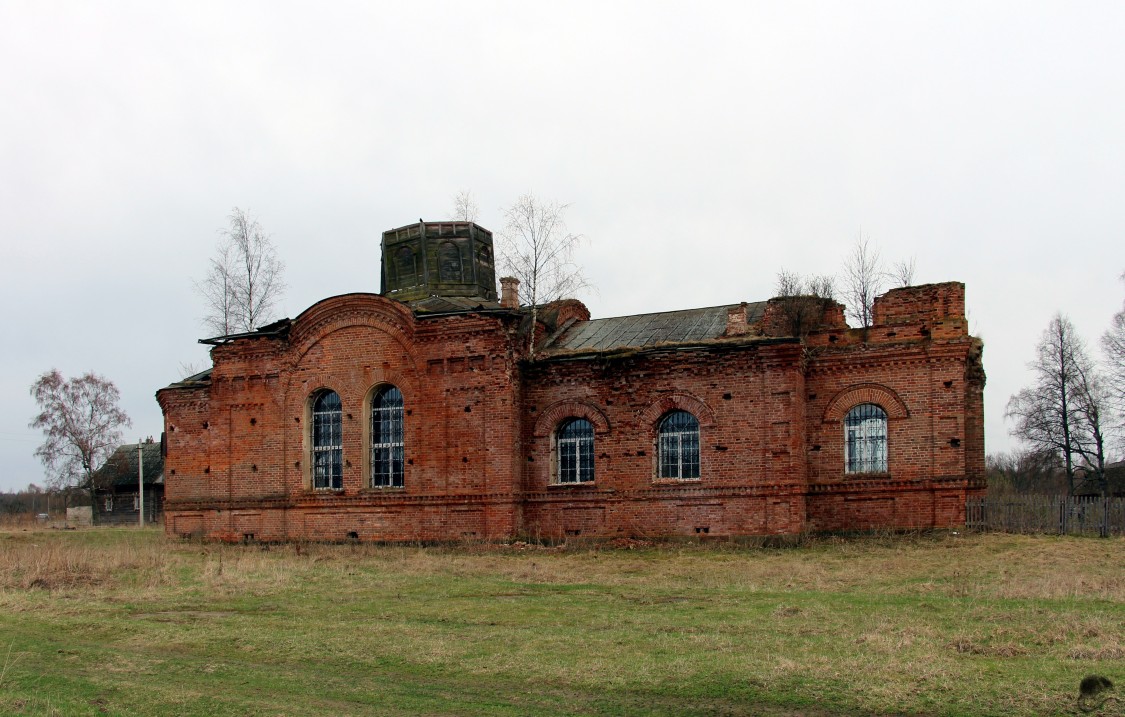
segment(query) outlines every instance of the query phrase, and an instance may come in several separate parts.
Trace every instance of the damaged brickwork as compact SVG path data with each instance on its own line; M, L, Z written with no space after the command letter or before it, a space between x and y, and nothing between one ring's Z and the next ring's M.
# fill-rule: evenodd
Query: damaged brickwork
M390 285L409 302L377 294L347 294L322 300L298 316L243 335L211 339L213 368L157 392L165 422L166 533L223 540L438 541L464 539L769 535L822 531L950 527L964 523L966 498L984 491L984 462L981 345L966 329L963 284L945 283L892 290L875 300L874 325L864 330L847 328L840 304L818 299L817 320L794 337L781 300L592 321L584 305L574 300L541 307L534 327L527 311L492 293L491 234L475 225L447 221L388 231L400 260ZM388 440L374 405L390 386L401 392L401 433ZM314 429L313 402L327 391L339 396L332 443ZM314 488L318 445L338 458L339 487ZM864 438L848 438L850 412L860 406L876 406L883 417L864 425ZM878 462L849 473L846 453L873 447ZM685 477L664 477L668 461L682 461L695 460ZM685 418L686 431L661 438L672 414ZM376 466L397 472L401 485L375 480ZM539 331L537 356L525 356L527 331Z

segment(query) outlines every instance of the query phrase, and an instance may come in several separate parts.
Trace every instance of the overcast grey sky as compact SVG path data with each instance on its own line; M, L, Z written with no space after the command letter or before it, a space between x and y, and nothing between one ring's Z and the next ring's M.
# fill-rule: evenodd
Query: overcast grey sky
M985 339L987 445L989 452L1013 447L1002 413L1008 397L1031 380L1026 364L1054 311L1067 312L1094 349L1125 291L1125 26L1123 2L484 2L0 2L0 298L4 304L0 366L0 490L44 482L28 386L52 366L71 376L92 370L116 381L134 425L125 438L160 434L161 416L153 392L180 377L180 363L205 364L201 299L193 292L232 206L251 210L272 235L288 269L283 315L294 316L320 298L351 291L378 291L380 232L415 220L448 218L456 191L472 190L487 228L500 229L500 208L525 191L570 203L569 226L589 238L580 258L599 291L581 297L597 317L757 300L771 297L778 269L834 273L861 231L891 260L917 258L916 282L965 281L971 328Z

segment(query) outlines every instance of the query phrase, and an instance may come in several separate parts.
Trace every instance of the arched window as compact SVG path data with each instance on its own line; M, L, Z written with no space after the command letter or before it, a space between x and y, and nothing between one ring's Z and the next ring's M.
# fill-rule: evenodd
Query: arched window
M374 394L371 404L371 486L376 487L402 487L404 483L404 463L403 396L395 386L386 386Z
M315 398L312 409L312 484L314 489L340 490L342 486L342 405L338 394L333 391L324 391Z
M455 243L446 241L440 245L438 251L438 256L439 280L445 282L458 282L463 281L463 275L461 254L459 249Z
M591 422L582 418L573 418L560 425L556 433L557 467L557 483L575 483L592 482L594 478L594 428Z
M658 431L659 478L692 479L699 479L700 472L699 422L689 411L677 410L666 415L660 423Z
M844 420L845 438L845 460L847 473L887 473L887 415L883 408L875 404L865 403L856 406L849 410Z

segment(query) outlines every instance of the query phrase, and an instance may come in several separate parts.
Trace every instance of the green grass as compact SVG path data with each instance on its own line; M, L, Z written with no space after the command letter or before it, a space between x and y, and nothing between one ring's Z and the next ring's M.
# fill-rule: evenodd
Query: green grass
M167 542L159 532L122 530L0 532L0 715L834 715L841 714L1034 715L1075 713L1078 681L1091 672L1125 681L1125 541L993 535L811 540L787 549L727 544L673 544L635 549L502 547L228 546Z

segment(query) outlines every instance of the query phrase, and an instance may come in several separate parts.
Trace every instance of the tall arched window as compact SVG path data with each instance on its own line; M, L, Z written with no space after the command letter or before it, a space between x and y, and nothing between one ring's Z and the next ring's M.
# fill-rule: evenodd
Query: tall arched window
M700 475L699 422L689 411L676 410L666 415L659 425L658 434L659 478L698 479Z
M342 406L338 394L333 391L324 391L315 398L312 409L312 485L314 489L325 489L338 490L342 489Z
M395 386L386 386L374 394L371 404L371 486L376 487L402 487L404 483L404 463L403 396Z
M844 420L845 436L845 457L847 473L880 473L887 472L887 415L883 408L875 404L865 403L856 406L849 410Z
M573 418L560 425L556 433L557 469L557 483L575 483L592 482L594 478L594 428L591 422L582 418Z

